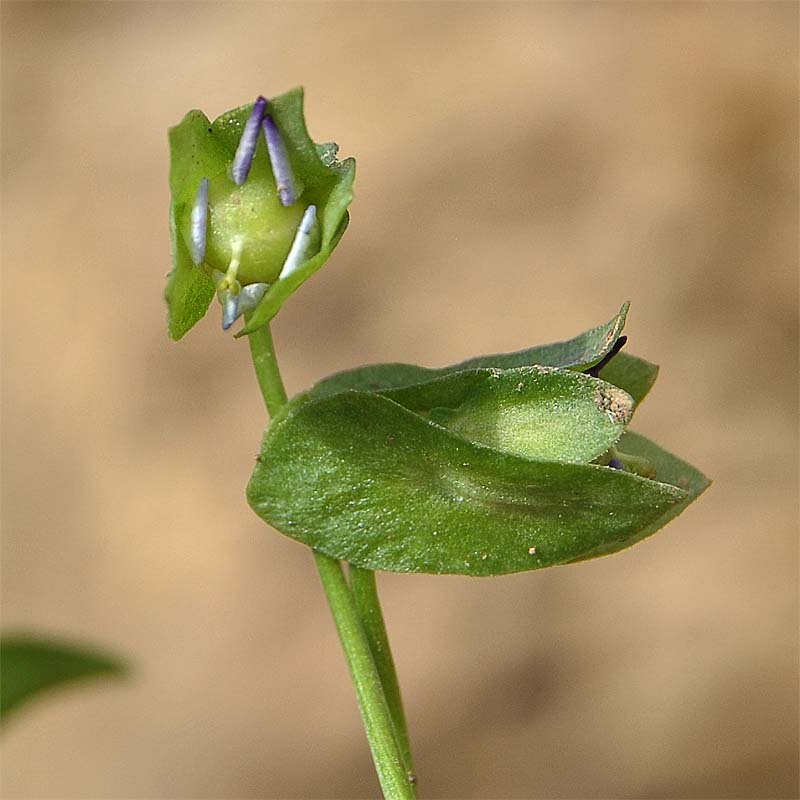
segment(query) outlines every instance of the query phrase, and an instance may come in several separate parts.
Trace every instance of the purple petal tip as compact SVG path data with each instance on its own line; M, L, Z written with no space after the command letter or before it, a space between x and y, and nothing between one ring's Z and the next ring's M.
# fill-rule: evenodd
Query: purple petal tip
M262 125L278 194L283 207L287 207L295 203L297 199L296 187L293 172L284 141L279 129L271 116L267 114L263 117Z
M260 95L255 102L250 116L245 124L234 158L231 175L236 185L242 185L248 177L257 145L259 131L267 104L267 99Z

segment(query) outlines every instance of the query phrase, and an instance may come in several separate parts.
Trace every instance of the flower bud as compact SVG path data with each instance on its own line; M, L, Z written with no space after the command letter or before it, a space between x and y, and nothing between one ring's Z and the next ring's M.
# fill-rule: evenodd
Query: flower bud
M173 267L166 290L170 336L179 340L206 312L215 292L223 308L223 328L228 329L239 316L245 315L247 323L241 334L251 332L270 320L299 285L324 264L346 229L355 168L354 160L337 161L335 145L315 145L306 131L302 107L302 90L297 89L271 100L260 97L251 105L232 110L211 123L201 111L190 112L179 125L170 130L171 166L170 178Z

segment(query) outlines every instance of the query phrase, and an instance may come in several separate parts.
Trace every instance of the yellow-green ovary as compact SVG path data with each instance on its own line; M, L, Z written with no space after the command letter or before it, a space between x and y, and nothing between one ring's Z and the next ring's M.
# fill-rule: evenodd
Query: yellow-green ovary
M212 269L226 272L233 255L235 241L241 240L242 249L237 278L242 285L258 282L272 283L276 281L290 249L304 210L303 204L298 202L287 208L280 203L271 174L251 175L242 186L236 186L228 176L223 174L211 179L209 187L209 207L205 264ZM190 228L188 208L183 230L188 242Z

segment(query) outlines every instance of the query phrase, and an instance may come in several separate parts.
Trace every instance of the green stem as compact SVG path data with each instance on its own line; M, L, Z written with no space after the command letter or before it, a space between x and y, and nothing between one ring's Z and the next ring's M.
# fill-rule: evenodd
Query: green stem
M268 323L249 336L248 336L252 358L259 386L269 415L272 419L287 402L287 396L275 354L271 332Z
M354 684L365 728L384 795L387 799L392 798L413 800L415 794L396 740L394 727L382 684L351 593L339 562L315 551L315 559L337 627Z
M377 591L376 577L373 571L350 565L350 581L356 608L367 637L371 652L380 677L406 770L411 781L416 783L407 725L399 683Z
M338 561L314 551L317 567L336 625L354 685L365 730L385 800L414 800L415 795L395 733L395 729L378 670L352 594ZM288 401L276 358L269 326L265 325L248 336L256 374L264 401L270 416L274 417Z

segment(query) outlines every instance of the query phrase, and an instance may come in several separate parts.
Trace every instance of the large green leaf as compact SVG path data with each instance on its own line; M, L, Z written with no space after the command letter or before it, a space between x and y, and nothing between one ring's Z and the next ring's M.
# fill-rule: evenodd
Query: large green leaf
M469 442L384 397L364 392L342 392L314 402L302 396L275 420L265 436L259 460L248 487L248 500L258 515L281 532L328 555L366 568L402 572L450 573L483 576L541 568L623 548L655 529L692 498L687 489L602 466L529 460Z
M414 387L458 373L489 368L507 369L533 365L549 366L582 370L597 364L610 352L623 330L629 306L627 301L609 322L599 325L567 341L536 346L515 352L482 356L441 368L432 368L400 363L372 364L334 374L317 383L309 392L312 398L317 399L350 390L381 392L397 389L408 389L405 402L413 403L410 397L417 391ZM435 387L421 387L419 391L422 397L431 388L438 390L447 385L441 384Z
M43 692L71 683L103 675L118 676L125 674L125 666L117 659L94 650L27 634L3 635L0 641L0 670L2 677L0 688L0 715L5 719L8 713L33 699Z
M528 458L576 463L587 463L602 455L619 439L632 414L633 402L631 397L617 387L584 374L548 367L533 366L506 370L484 370L485 379L471 390L456 408L433 408L429 419L471 442Z

